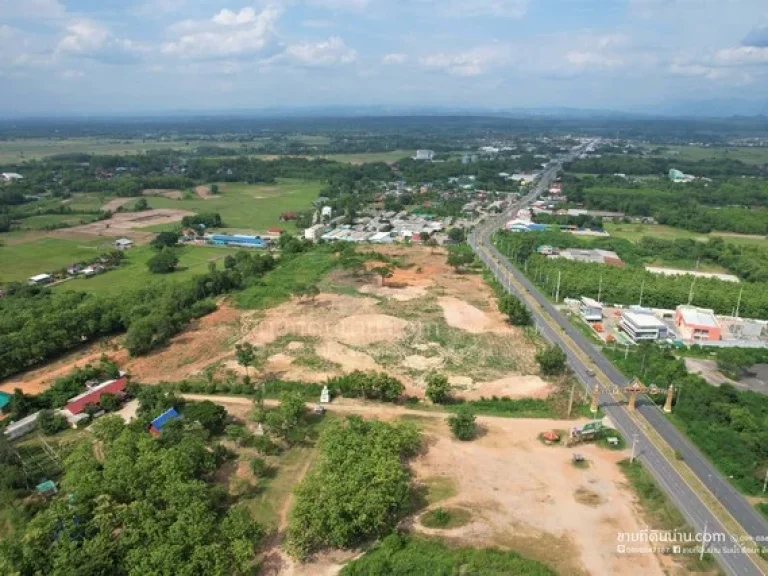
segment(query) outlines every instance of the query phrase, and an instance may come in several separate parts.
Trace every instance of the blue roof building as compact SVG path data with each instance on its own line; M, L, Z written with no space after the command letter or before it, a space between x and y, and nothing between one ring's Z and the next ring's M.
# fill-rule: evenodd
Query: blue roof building
M248 248L257 248L261 249L266 248L266 243L264 239L258 236L240 235L216 234L206 235L207 242L215 245L226 246L232 246Z
M160 434L164 425L169 421L179 419L180 417L179 413L173 408L171 408L153 420L150 425L150 432L156 435Z

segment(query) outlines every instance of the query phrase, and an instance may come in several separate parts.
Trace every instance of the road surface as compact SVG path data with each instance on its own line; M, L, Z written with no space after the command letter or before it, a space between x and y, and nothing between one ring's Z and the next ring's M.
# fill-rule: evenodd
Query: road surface
M538 289L497 250L491 241L491 234L502 225L505 217L488 221L475 230L469 241L476 253L486 264L505 288L529 304L539 331L548 341L559 344L568 356L569 365L589 391L597 384L588 371L601 372L612 383L622 389L629 382L547 299ZM702 532L728 534L721 522L628 413L627 409L605 391L601 391L600 406L628 441L636 437L638 457L695 530ZM729 513L757 543L741 543L752 547L767 543L768 524L693 445L668 420L660 409L647 399L638 399L638 412L672 449L682 454L685 463ZM764 573L747 554L739 552L713 552L718 562L729 574L749 575ZM527 206L541 194L556 176L559 169L557 165L546 170L532 192L511 207L510 213ZM530 306L534 300L539 306Z

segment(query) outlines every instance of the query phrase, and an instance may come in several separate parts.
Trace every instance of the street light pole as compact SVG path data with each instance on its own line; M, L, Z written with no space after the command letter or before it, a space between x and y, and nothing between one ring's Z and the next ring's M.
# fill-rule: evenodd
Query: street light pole
M635 458L636 446L638 436L637 434L633 434L632 452L631 454L630 463L633 463Z
M766 469L766 474L763 489L763 493L765 493L767 488L768 488L768 469Z
M702 546L700 554L700 561L704 559L703 558L705 551L706 544L706 540L708 525L708 520L705 520L705 525L702 540Z

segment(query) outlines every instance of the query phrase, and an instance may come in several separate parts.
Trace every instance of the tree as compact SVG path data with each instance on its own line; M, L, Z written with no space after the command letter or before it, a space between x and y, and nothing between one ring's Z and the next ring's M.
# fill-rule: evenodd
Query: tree
M305 435L305 430L303 424L303 418L306 411L306 406L303 398L299 393L285 392L280 395L280 404L278 408L267 413L265 418L268 429L284 439L291 444L301 440Z
M211 194L215 194L214 195L219 193L219 186L216 184L211 184L209 188Z
M186 405L183 411L183 415L186 421L193 422L199 422L211 435L218 435L223 433L225 423L227 419L227 412L224 407L207 400L202 402L193 402Z
M136 201L136 202L134 206L134 211L142 211L147 210L149 209L149 205L146 199L147 198L141 198Z
M151 273L158 274L164 274L173 272L178 264L179 259L175 252L170 248L164 248L163 250L148 260L147 265Z
M317 297L320 293L319 289L316 285L312 284L307 286L305 290L305 294L310 300L310 301L314 303Z
M255 363L256 357L255 349L253 345L247 342L236 345L236 359L239 365L245 368L247 377L249 375L249 368Z
M178 242L179 238L179 233L171 231L162 231L152 240L150 245L157 250L162 250L167 247L171 247L175 246Z
M53 410L47 409L40 411L37 421L37 423L44 434L49 435L53 435L68 428L68 424L66 418L60 414L54 412Z
M450 428L453 434L458 440L465 441L471 440L476 436L477 430L476 422L474 413L472 409L469 405L462 405L459 409L456 414L451 416L448 420Z
M565 353L558 345L554 344L539 352L536 356L536 361L539 363L542 373L549 376L561 374L564 372L567 366L567 357Z
M385 284L385 279L390 278L394 275L394 267L390 265L380 266L373 268L373 272L381 277L382 285L383 287Z
M91 426L90 429L96 438L103 442L112 442L121 434L125 427L125 423L122 417L118 415L106 415L96 420Z
M499 307L500 311L508 316L510 323L516 326L527 326L532 324L532 316L530 310L517 298L511 294L505 294L499 301Z
M451 250L448 256L447 263L451 266L458 272L463 271L465 267L473 263L474 261L474 255L470 252L467 251Z
M464 241L465 237L465 233L463 229L454 227L449 230L448 235L449 240L454 243L460 243Z
M430 238L430 234L428 232L424 231L421 231L419 235L421 241L426 243Z
M99 402L99 405L104 411L109 412L113 412L120 409L121 405L120 399L116 395L106 392L101 395Z
M451 388L447 376L434 372L427 376L426 380L427 384L426 391L426 395L434 404L441 404L445 403L449 400Z

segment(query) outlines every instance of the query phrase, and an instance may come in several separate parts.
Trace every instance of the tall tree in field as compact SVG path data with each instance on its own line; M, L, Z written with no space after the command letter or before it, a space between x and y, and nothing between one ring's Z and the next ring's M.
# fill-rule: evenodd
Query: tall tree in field
M247 343L236 345L236 358L239 365L243 366L246 370L246 376L250 379L249 369L254 363L256 359L255 350L253 344Z
M381 266L377 267L372 270L373 272L381 277L382 285L383 287L387 278L391 278L394 274L394 268L390 264L386 266Z

